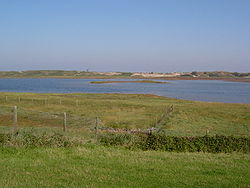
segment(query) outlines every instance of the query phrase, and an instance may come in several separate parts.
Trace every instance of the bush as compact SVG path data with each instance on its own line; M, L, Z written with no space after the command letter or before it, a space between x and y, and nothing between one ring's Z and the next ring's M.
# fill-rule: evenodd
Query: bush
M66 147L80 144L80 142L72 140L67 137L63 135L58 133L54 133L51 135L44 133L39 135L31 132L22 132L21 134L19 133L13 134L9 133L5 134L6 133L0 133L0 146L6 146L25 147L39 147L43 146L48 147Z
M215 136L206 136L186 137L168 136L161 134L151 134L147 135L143 134L138 135L124 134L116 134L108 134L100 135L99 140L100 143L107 146L113 145L118 146L124 146L128 148L138 148L144 150L158 150L178 152L206 152L217 153L222 152L226 153L231 152L250 152L250 138L244 137L222 136L217 135Z

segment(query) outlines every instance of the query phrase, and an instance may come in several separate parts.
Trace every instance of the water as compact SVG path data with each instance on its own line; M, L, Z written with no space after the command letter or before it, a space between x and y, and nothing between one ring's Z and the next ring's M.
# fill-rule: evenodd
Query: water
M22 92L45 93L136 93L151 94L182 99L201 101L219 102L234 103L246 103L250 104L250 83L230 82L223 81L219 80L181 80L169 81L168 80L169 84L141 83L121 83L99 84L90 84L91 81L103 81L103 79L0 79L0 92Z

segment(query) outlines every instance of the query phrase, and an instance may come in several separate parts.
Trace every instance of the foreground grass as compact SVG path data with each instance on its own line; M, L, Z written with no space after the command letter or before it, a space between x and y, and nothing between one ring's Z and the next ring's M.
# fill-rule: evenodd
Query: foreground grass
M127 128L132 129L136 128L145 129L155 126L158 121L166 111L166 107L173 105L174 109L173 113L161 122L161 126L168 135L187 136L205 135L207 133L211 135L217 134L221 135L250 136L250 104L236 104L212 103L181 100L150 95L128 94L43 94L21 93L0 93L0 126L12 126L11 106L18 105L18 123L20 127L30 126L37 127L62 127L63 117L62 113L67 111L68 117L68 128L80 131L82 129L95 126L95 117L99 117L101 121L99 126L119 128Z
M11 132L12 118L11 106L18 105L18 126L23 128L18 131L27 131L32 127L43 127L32 129L39 134L43 131L61 131L63 119L62 113L67 111L68 119L68 131L65 135L74 138L83 138L83 145L76 147L57 148L53 147L39 147L33 148L0 146L0 187L133 187L250 187L249 175L250 155L241 153L220 154L202 153L175 153L156 151L137 151L128 150L117 147L105 147L94 144L95 138L94 132L89 129L95 127L95 117L99 117L101 121L100 126L120 128L139 128L144 129L154 126L166 111L166 107L173 106L173 113L161 122L162 127L168 135L187 136L203 135L207 133L212 135L217 134L223 135L250 136L250 104L232 104L199 102L180 100L149 95L107 94L43 94L21 93L0 93L0 125L5 126L0 128L1 132Z
M249 177L250 173L249 167L250 163L250 155L237 153L229 154L186 153L173 153L149 151L145 152L139 151L130 151L117 148L109 148L91 145L85 145L84 147L70 148L0 148L0 164L1 168L0 175L0 183L1 187L129 187L225 187L246 187L250 185Z

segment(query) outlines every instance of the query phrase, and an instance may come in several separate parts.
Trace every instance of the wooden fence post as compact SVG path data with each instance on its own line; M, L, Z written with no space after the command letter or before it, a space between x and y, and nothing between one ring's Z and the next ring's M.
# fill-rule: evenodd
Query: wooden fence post
M209 130L207 128L206 133L207 136L209 134Z
M174 105L171 105L170 109L172 113L174 110Z
M19 96L18 98L19 104L21 102L21 98Z
M66 112L64 112L64 116L63 127L63 131L66 132L67 120L67 116Z
M95 134L97 138L98 128L99 122L99 118L97 117L96 116L95 123Z
M8 97L6 95L5 97L5 101L7 102L8 101Z
M13 124L14 132L18 131L17 130L17 106L14 106L13 109Z

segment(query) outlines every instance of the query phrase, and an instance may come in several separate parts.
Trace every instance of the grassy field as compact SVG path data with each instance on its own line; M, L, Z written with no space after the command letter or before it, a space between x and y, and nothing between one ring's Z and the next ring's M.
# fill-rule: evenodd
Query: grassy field
M62 113L67 111L68 117L68 125L69 129L82 129L95 126L95 118L99 116L100 122L99 126L106 127L136 129L147 129L155 126L169 107L173 104L173 113L169 116L161 121L161 127L165 130L168 135L186 136L205 135L207 131L212 135L216 134L223 135L250 136L250 104L236 104L214 103L188 101L149 95L125 94L42 94L20 93L0 93L0 126L12 126L12 121L11 106L18 105L18 122L19 126L24 127L30 126L37 127L62 127L63 116Z
M99 127L106 127L136 129L146 129L156 125L169 108L173 105L173 112L161 121L161 126L167 135L186 136L196 136L208 134L243 136L250 137L250 104L231 104L198 102L181 100L149 95L119 94L43 94L21 93L0 93L0 132L10 132L12 128L12 107L17 104L18 110L18 120L19 132L27 130L38 133L47 132L57 132L76 139L80 138L84 141L81 146L63 147L36 147L0 146L0 187L249 187L250 165L250 158L249 153L220 153L216 154L208 153L186 153L155 151L130 150L120 147L105 147L96 143L94 128L96 124L96 116L100 119ZM67 133L62 133L63 112L67 112L68 124L68 129Z
M236 153L230 154L179 153L158 152L152 151L143 152L139 151L130 151L117 148L109 148L92 145L87 145L83 147L71 148L21 148L17 149L13 148L0 148L0 163L1 167L0 176L0 183L1 187L248 187L250 183L249 177L250 173L249 167L250 161L249 155Z

